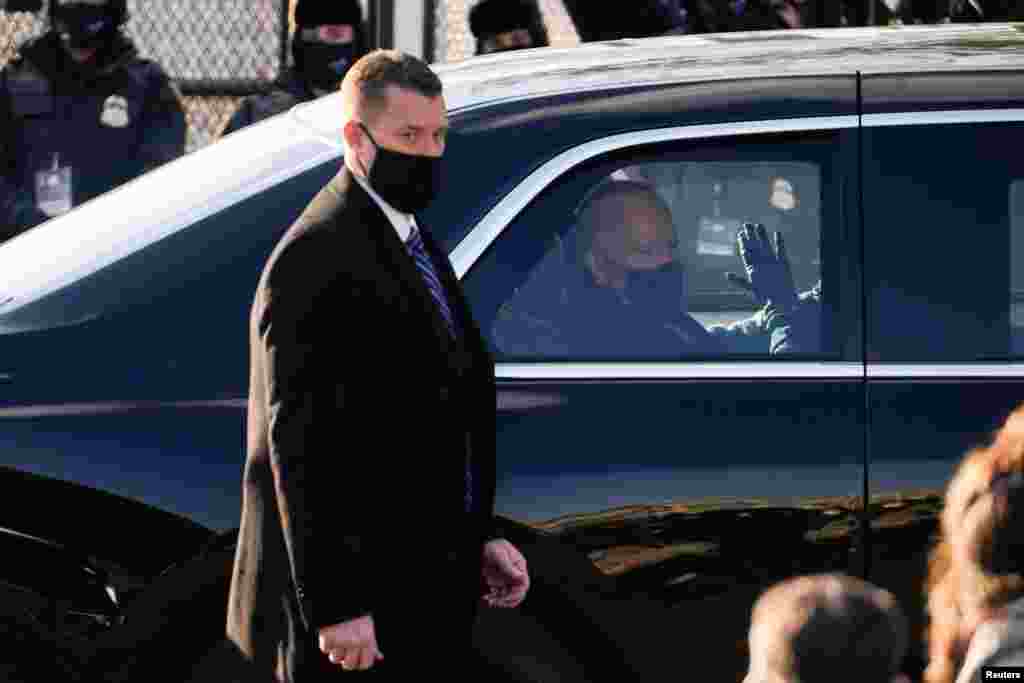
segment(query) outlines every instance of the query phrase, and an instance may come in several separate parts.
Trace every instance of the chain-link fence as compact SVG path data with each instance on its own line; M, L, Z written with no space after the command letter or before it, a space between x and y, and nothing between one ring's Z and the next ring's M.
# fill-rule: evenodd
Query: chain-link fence
M125 29L143 56L159 62L181 90L188 120L188 152L210 142L234 111L242 96L259 91L276 76L287 54L283 48L287 35L286 0L128 0L130 18ZM38 15L0 12L0 66L5 65L13 56L18 45L44 32L48 24L45 12Z
M181 90L188 120L188 152L212 141L234 111L242 96L259 91L277 76L283 61L287 61L287 0L128 0L130 18L125 29L143 56L159 62ZM425 57L432 62L449 62L467 58L474 53L474 42L468 27L468 10L474 0L438 0L434 4L435 31L434 54ZM0 12L0 68L12 58L18 45L41 34L47 29L48 22L45 11L38 15ZM538 0L552 46L578 45L580 40L562 0Z

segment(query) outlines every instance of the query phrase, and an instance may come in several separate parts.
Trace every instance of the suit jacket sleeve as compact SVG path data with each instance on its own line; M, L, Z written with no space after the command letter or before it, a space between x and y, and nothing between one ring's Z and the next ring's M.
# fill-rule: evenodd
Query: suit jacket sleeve
M266 360L270 459L277 503L296 597L308 631L371 614L375 603L374 572L370 567L358 522L368 516L360 500L360 484L366 481L366 457L345 457L345 444L352 449L369 437L359 431L372 429L366 420L353 412L363 410L350 399L343 374L345 350L337 341L343 336L330 331L338 326L337 311L346 310L351 303L337 299L351 291L351 287L334 285L340 276L322 260L326 250L314 238L293 241L280 255L268 276L257 317L260 346ZM335 475L344 473L344 481Z

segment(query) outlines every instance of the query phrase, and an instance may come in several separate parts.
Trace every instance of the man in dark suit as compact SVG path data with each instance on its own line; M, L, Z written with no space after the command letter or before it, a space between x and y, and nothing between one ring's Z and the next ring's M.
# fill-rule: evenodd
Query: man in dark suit
M244 470L242 519L229 600L227 634L257 669L288 683L333 679L355 669L385 680L463 671L469 659L471 625L479 604L513 608L521 603L530 584L525 559L508 541L496 538L493 521L495 414L494 364L445 254L414 216L436 196L448 122L440 81L424 62L398 52L377 50L357 61L342 83L345 167L315 198L274 249L259 282L251 314L251 362L247 462Z

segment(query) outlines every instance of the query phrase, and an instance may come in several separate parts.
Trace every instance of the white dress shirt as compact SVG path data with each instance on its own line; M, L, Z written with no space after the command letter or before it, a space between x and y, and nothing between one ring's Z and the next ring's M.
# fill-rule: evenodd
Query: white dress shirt
M401 212L388 203L373 190L367 180L354 172L352 172L352 175L380 207L387 217L395 229L399 237L403 244L407 242L416 223L413 215Z

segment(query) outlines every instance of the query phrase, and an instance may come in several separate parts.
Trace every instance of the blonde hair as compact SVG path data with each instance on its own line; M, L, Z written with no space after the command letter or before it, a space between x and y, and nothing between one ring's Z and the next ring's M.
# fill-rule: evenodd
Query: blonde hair
M747 683L762 683L768 681L800 681L806 683L841 681L864 683L888 681L898 673L907 647L908 629L906 617L891 593L860 579L842 574L821 574L788 579L768 589L754 604L749 638L751 665Z
M977 619L1024 595L1024 565L1017 551L1024 546L1024 531L1021 527L1024 514L1024 488L1015 477L1024 477L1024 406L1020 406L1008 417L989 446L970 449L959 464L948 486L940 519L939 539L930 555L926 582L929 660L924 676L925 683L951 683L955 680Z

